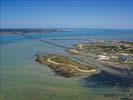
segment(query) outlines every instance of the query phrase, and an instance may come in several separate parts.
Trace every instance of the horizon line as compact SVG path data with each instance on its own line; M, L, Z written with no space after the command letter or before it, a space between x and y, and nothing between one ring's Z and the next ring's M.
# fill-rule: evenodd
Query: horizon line
M114 29L118 30L116 29L121 30L133 30L133 28L96 28L82 27L5 27L1 28L0 26L0 30L3 29Z

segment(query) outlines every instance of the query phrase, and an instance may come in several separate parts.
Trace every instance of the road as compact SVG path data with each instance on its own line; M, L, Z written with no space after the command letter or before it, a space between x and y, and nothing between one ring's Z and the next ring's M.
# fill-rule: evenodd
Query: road
M84 70L80 69L76 66L69 64L66 65L70 66L77 70L78 71L85 73L95 73L97 71L95 69L89 70ZM52 60L52 58L55 58L57 56L51 56L53 57L49 57L47 60L47 62L52 63L58 65L65 65L67 64L62 63L58 63Z
M129 70L125 68L126 69L116 67L114 66L109 65L101 63L96 60L93 59L89 57L85 57L87 56L84 54L80 54L80 56L74 57L73 58L80 61L85 63L89 65L95 66L95 67L107 72L114 75L121 76L119 77L133 78L133 71L129 71Z

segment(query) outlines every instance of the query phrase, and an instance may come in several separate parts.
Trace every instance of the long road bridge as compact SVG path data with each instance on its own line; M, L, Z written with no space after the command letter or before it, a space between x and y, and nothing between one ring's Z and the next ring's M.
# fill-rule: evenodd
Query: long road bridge
M58 44L44 39L37 38L24 34L18 34L24 37L36 40L50 44L56 46L63 48L68 50L69 48L65 46L61 45Z

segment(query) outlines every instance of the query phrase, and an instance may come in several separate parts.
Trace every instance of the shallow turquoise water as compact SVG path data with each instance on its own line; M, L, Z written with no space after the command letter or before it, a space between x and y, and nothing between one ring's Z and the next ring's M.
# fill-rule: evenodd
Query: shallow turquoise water
M24 38L24 37L16 35L11 35L5 34L7 35L1 35L0 38L1 43L0 46L0 65L1 71L0 75L1 87L0 100L89 100L87 99L96 100L113 100L115 97L115 100L120 100L120 98L125 97L128 93L129 89L127 88L114 87L114 88L105 84L106 85L101 85L101 87L87 87L82 84L84 84L84 80L72 79L68 79L57 75L50 69L48 67L35 62L35 55L38 53L42 53L46 54L50 53L59 54L65 54L65 51L61 48L45 43L38 41ZM101 39L108 37L104 34L108 31L105 31L105 33L101 34L104 31L102 30L98 32L98 30L88 30L75 29L68 32L60 33L35 34L29 34L38 38L55 38L80 38L91 38L93 37ZM83 40L51 40L57 43L67 46L71 47L75 43L83 41ZM117 39L124 40L129 39L131 42L133 34L129 31L128 33L124 31L123 34L121 37L117 37ZM111 35L110 39L116 39L116 36L112 35ZM94 84L93 82L89 81L89 84ZM119 34L121 33L118 30ZM102 35L97 35L100 34Z

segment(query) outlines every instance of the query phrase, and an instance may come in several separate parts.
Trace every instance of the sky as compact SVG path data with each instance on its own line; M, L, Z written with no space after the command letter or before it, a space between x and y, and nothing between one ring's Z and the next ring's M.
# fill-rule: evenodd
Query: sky
M129 29L133 29L133 0L0 0L0 27L3 28L102 28Z

